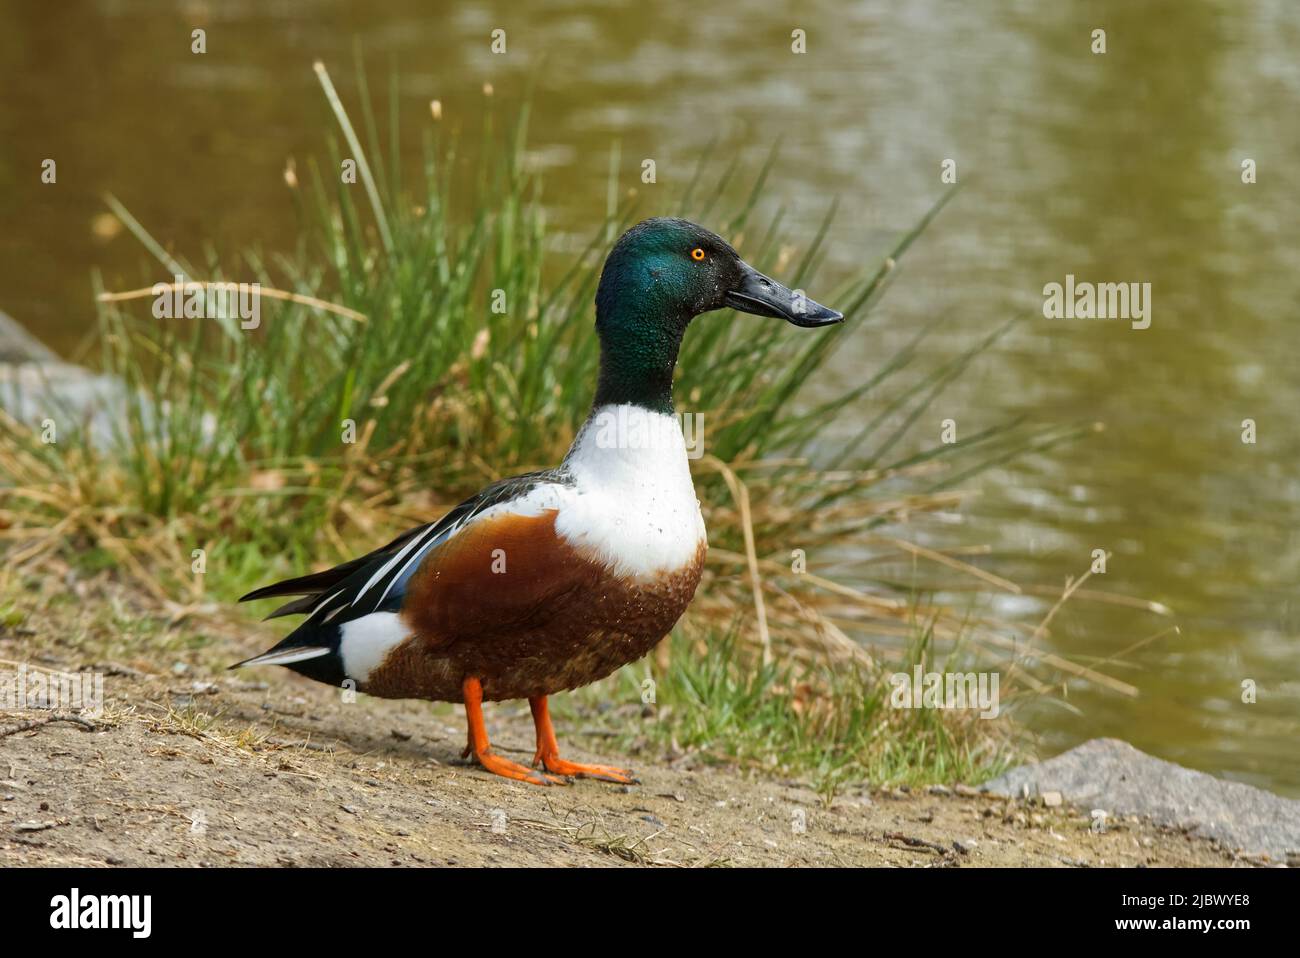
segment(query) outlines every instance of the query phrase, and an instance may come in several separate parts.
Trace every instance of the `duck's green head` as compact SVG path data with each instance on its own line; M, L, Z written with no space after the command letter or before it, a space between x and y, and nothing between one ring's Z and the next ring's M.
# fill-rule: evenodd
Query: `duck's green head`
M605 262L596 297L596 325L601 344L601 374L595 404L630 403L665 412L672 411L671 382L681 340L688 323L698 314L727 307L761 316L783 319L799 327L815 327L841 322L842 315L769 278L749 266L725 240L703 227L678 218L651 218L629 229L619 240Z

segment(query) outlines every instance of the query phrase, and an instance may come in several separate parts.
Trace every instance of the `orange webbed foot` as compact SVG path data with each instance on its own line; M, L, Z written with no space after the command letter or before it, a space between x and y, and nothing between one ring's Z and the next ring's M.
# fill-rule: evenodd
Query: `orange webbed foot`
M482 767L487 771L506 778L540 786L561 785L567 784L563 778L534 771L523 765L495 754L491 749L482 715L482 686L477 678L467 677L462 684L468 727L468 741L461 758L467 757L472 753Z
M548 772L558 775L587 778L627 785L639 783L629 770L607 765L574 763L560 758L558 746L550 719L546 696L530 699L537 735L537 749L533 762L534 767L541 765Z
M563 785L567 784L564 779L556 776L534 771L521 764L502 757L490 751L475 753L475 757L485 770L499 776L540 786Z
M545 754L539 750L533 761L534 768L540 764L548 772L558 775L593 779L620 784L639 784L639 780L628 770L618 767L596 764L587 764L572 762L561 758L556 754Z

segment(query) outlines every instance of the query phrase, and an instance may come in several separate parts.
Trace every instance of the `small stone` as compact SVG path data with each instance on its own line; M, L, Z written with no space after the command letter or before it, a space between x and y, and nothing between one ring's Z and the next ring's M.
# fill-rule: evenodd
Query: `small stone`
M932 795L947 796L952 794L952 790L941 784L936 784L928 787L927 792Z
M967 797L976 797L981 793L977 789L965 784L959 784L954 787L955 793L960 796Z
M973 838L954 840L953 847L960 853L964 855L970 855L978 846L978 841Z
M1044 806L1051 808L1062 806L1063 801L1062 794L1058 791L1048 791L1042 793L1041 797Z

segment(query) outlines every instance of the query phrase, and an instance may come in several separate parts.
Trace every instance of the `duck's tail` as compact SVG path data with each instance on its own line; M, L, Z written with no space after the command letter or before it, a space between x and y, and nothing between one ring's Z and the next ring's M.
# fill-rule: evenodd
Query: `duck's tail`
M231 665L230 670L257 665L286 665L331 654L333 650L325 646L295 646L286 648L275 648L267 652Z

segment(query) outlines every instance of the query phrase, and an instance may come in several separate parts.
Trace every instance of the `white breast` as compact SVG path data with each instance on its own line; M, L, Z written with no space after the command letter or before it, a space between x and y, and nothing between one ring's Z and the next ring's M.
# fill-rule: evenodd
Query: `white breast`
M596 409L578 434L564 464L575 481L563 497L556 521L557 532L568 542L599 557L621 575L652 576L660 572L676 570L694 560L706 533L691 477L681 426L676 416L653 412L634 405L611 405Z

